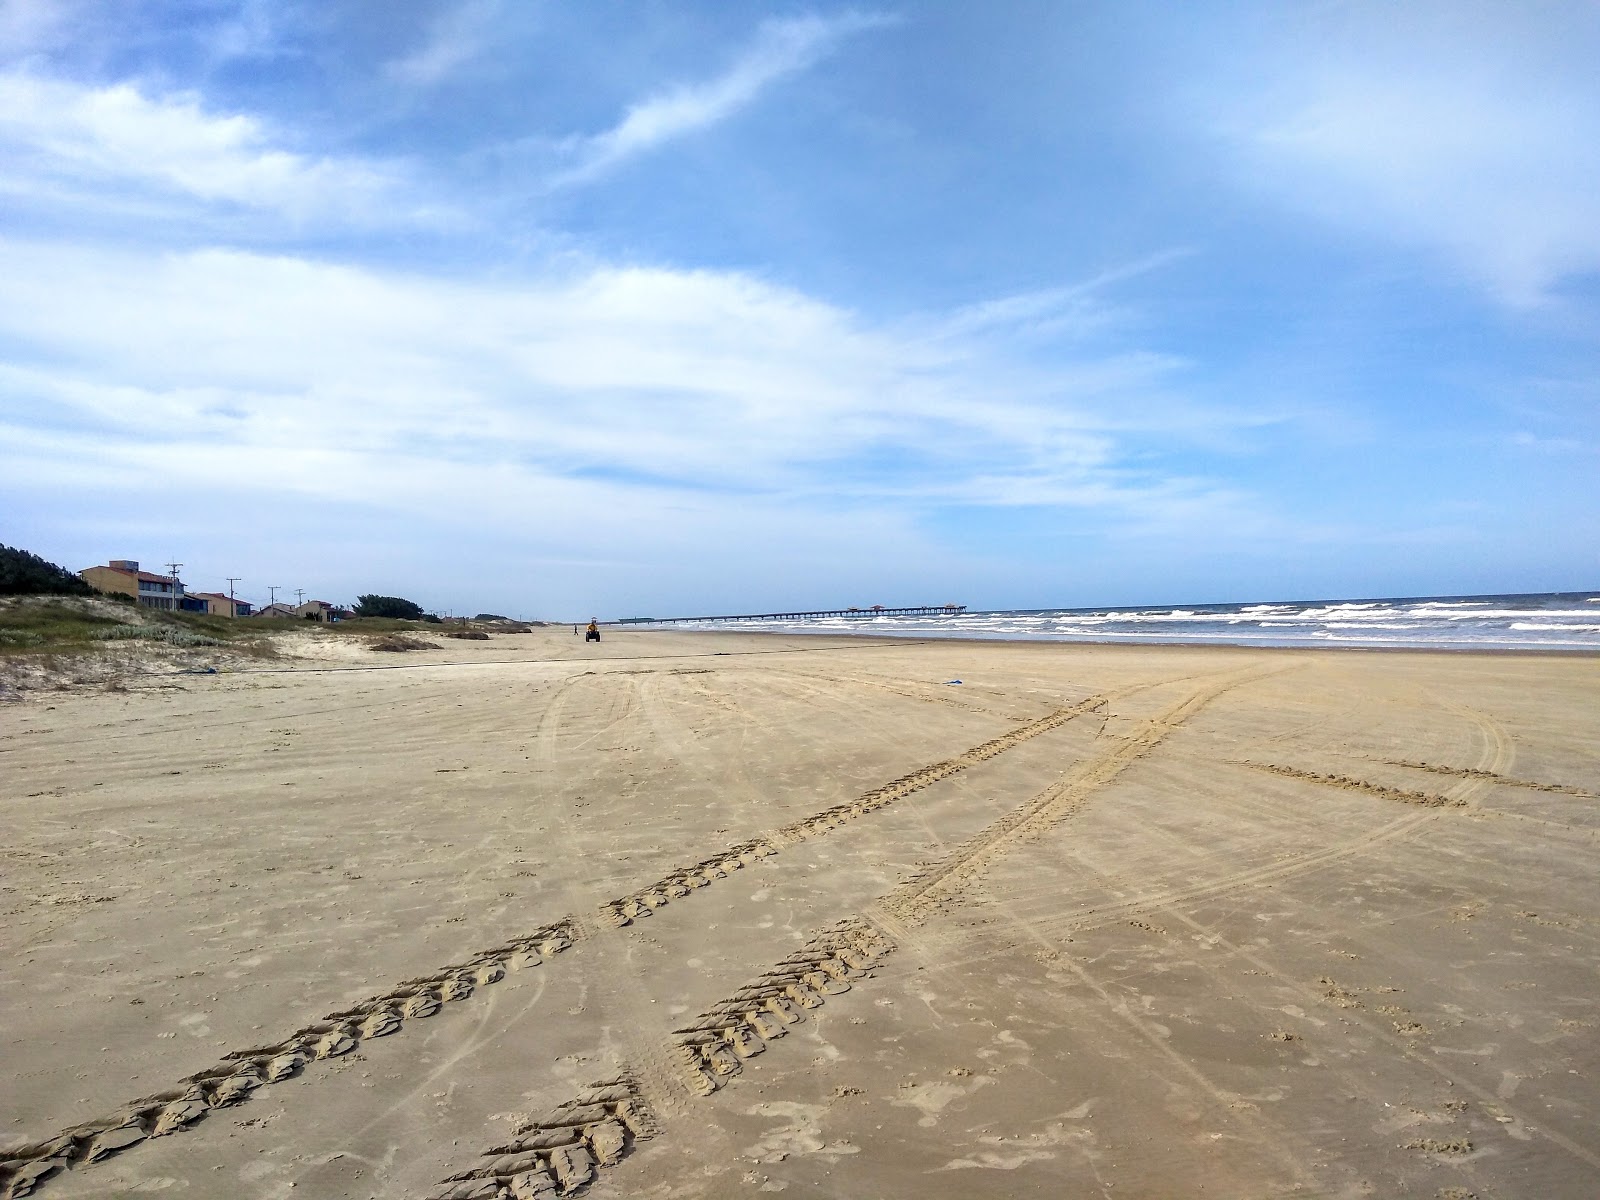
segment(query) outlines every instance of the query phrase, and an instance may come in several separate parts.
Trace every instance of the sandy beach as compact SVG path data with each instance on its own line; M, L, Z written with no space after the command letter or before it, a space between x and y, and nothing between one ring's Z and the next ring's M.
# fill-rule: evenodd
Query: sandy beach
M589 647L564 627L421 652L136 681L124 692L64 692L0 710L4 869L0 887L0 1196L325 1198L541 1196L687 1198L781 1192L793 1197L1593 1197L1600 1190L1600 662L1593 657L1167 648L617 631Z

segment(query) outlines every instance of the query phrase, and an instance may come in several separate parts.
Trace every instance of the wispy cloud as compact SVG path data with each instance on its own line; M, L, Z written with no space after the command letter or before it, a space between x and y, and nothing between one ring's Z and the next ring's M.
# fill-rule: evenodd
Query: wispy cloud
M439 13L430 24L424 42L409 54L390 63L387 70L393 77L416 86L436 85L476 57L487 45L491 25L500 10L499 0L462 0L455 5Z
M937 321L939 334L966 336L988 331L1008 331L1016 336L1083 337L1102 332L1118 320L1118 307L1104 296L1110 286L1153 272L1194 253L1182 248L1159 252L1106 270L1092 278L1072 285L1020 293L965 306Z
M24 55L56 42L67 25L71 7L65 0L0 0L0 60Z
M0 188L16 197L55 204L69 202L90 211L121 208L147 213L161 201L270 213L295 223L384 224L422 219L428 210L409 198L404 169L400 165L364 159L300 154L281 145L267 126L253 115L210 112L196 94L151 95L132 83L92 87L15 70L0 75L0 153L8 163Z
M1513 8L1417 5L1393 21L1391 6L1348 6L1371 18L1310 36L1302 29L1301 45L1281 47L1270 85L1246 94L1228 121L1251 185L1322 219L1432 252L1512 306L1535 305L1565 282L1600 269L1600 98L1593 86L1593 65L1576 26L1600 26L1592 12L1575 18L1570 46L1558 40L1562 25ZM1315 43L1314 59L1303 48Z
M591 180L621 163L671 141L723 122L756 101L772 84L810 68L848 36L894 23L894 18L880 14L848 13L832 17L812 16L763 22L753 43L723 74L709 80L669 88L630 107L617 125L601 134L568 140L565 147L576 163L558 178L562 184Z
M299 472L300 486L349 501L375 473L385 475L397 505L489 502L488 496L428 496L411 482L418 454L461 466L458 482L478 467L534 479L628 479L687 502L730 491L816 509L894 501L904 509L924 504L1075 505L1143 517L1165 500L1189 506L1207 492L1203 482L1173 483L1147 457L1160 432L1118 430L1097 411L1134 408L1169 386L1172 365L1151 355L1098 354L1054 365L1019 360L980 341L934 348L814 299L737 274L604 268L510 285L453 283L282 257L215 251L156 256L0 241L0 333L16 350L0 391L15 424L74 429L112 445L209 444L264 461L364 460L362 471ZM170 466L180 479L197 470L186 449Z

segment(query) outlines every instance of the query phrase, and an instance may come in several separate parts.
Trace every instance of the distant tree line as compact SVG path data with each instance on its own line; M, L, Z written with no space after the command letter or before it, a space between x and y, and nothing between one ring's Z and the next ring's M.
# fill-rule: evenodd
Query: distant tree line
M96 591L75 573L24 550L0 545L0 595L50 594L55 595L93 595Z

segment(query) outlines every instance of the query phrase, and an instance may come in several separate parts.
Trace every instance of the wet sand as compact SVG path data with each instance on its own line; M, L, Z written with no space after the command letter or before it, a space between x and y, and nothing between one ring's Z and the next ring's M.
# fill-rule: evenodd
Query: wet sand
M563 628L338 666L144 681L125 693L62 694L0 709L0 912L0 1196L397 1197L584 1194L599 1197L1287 1196L1590 1197L1600 1191L1600 662L1592 658L924 642L622 631L588 647Z

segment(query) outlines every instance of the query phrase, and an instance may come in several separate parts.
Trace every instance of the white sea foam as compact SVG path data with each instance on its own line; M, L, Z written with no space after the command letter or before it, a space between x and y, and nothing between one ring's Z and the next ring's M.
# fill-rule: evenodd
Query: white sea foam
M1571 650L1600 650L1600 629L1594 608L1572 608L1579 596L1502 596L1464 599L1329 601L1312 604L1278 602L1204 608L1174 607L1080 611L973 612L921 617L897 617L879 614L762 622L753 628L794 632L991 639L1263 645L1324 645L1438 648L1515 648L1521 646ZM704 622L690 628L752 628L751 624Z

